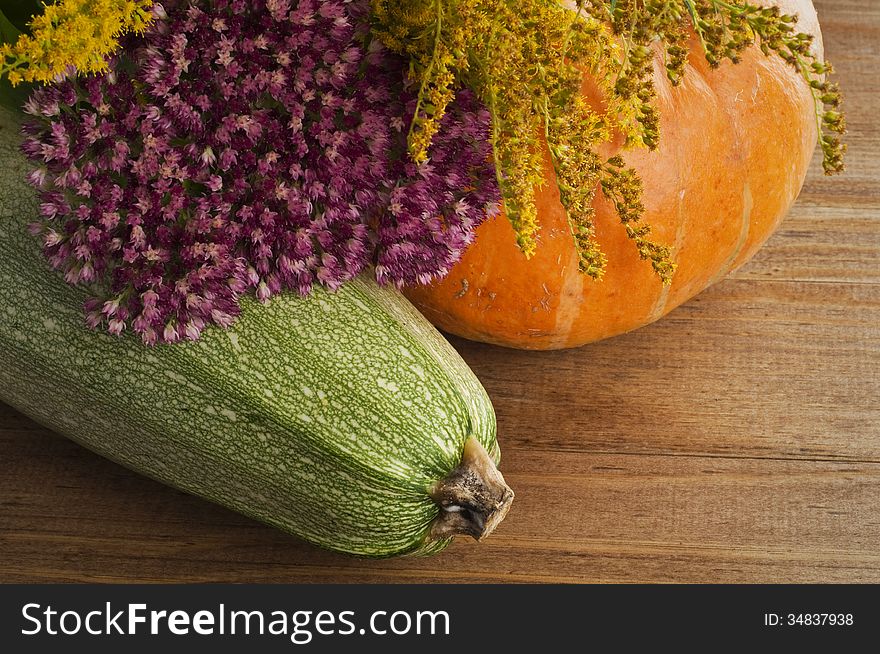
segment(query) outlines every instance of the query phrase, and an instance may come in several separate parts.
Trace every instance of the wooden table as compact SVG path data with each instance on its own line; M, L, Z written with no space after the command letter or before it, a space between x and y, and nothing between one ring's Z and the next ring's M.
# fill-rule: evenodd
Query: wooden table
M454 340L495 401L506 476L519 495L511 512L496 534L484 544L460 541L437 557L371 562L326 553L269 528L131 473L46 430L0 404L0 577L2 581L323 581L418 582L880 582L880 133L877 101L880 91L880 4L874 0L821 0L818 4L830 53L847 96L850 129L849 173L827 181L814 166L799 202L780 230L752 263L660 322L635 333L575 351L555 353L516 352Z

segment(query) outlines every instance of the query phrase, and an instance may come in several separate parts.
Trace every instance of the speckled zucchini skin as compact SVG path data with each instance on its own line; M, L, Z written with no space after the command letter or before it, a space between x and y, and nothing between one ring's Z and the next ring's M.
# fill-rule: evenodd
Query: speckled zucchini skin
M25 226L37 215L37 196L23 180L28 164L18 152L18 126L10 113L0 112L0 398L48 427L121 464L180 489L218 503L330 549L358 555L379 557L440 550L448 541L426 542L426 533L439 510L426 491L458 465L465 441L473 434L497 460L494 410L480 383L447 341L398 293L361 278L334 294L318 290L308 300L289 293L262 305L246 300L241 317L230 330L209 329L198 342L147 348L133 335L116 337L86 328L82 310L84 295L51 271Z

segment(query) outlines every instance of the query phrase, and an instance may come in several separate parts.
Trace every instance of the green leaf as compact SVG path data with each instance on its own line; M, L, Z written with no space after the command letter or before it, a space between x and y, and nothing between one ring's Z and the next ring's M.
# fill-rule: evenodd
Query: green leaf
M0 43L15 43L35 12L39 11L39 5L36 1L26 0L18 0L14 2L2 1L3 6L0 10ZM26 100L32 89L32 85L25 82L13 88L5 76L0 76L0 105L18 112Z
M42 3L38 0L0 0L0 12L21 32L27 31L27 27L32 17L36 14L42 13Z
M4 77L0 79L0 106L20 112L34 85L27 83L22 83L13 88L7 79Z
M5 15L3 10L0 10L0 43L12 43L16 42L21 32Z

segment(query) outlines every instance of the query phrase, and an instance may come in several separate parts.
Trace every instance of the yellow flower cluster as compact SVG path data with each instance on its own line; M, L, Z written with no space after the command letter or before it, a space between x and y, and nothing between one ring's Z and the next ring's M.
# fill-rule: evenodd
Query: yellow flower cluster
M391 49L412 54L413 66L419 70L417 76L420 86L417 108L411 123L408 138L411 157L415 162L420 164L427 160L430 145L449 104L453 101L455 94L453 88L456 80L453 68L456 62L445 40L441 37L444 29L445 5L439 0L403 4L396 2L378 2L374 0L373 5L377 18L378 30L382 39ZM433 24L433 49L429 51L416 51L406 48L410 33Z
M410 57L412 74L421 84L419 107L410 131L410 155L422 162L456 83L473 88L492 113L494 161L506 213L516 233L517 243L527 257L534 254L539 226L534 192L546 182L545 154L549 150L561 199L580 258L580 270L595 279L603 276L606 260L595 239L592 204L598 190L613 204L629 237L663 282L669 284L675 268L669 247L649 241L650 227L642 223L641 179L618 158L602 162L595 148L616 132L624 136L626 146L658 147L661 126L653 80L655 48L662 47L667 77L677 85L684 75L691 35L695 32L712 67L725 58L737 63L743 50L756 42L766 54L775 53L800 71L815 95L824 166L829 174L842 170L844 146L837 135L846 132L838 86L824 79L832 67L811 55L812 38L795 30L796 18L762 3L729 0L534 0L371 0L375 34L391 49ZM596 111L582 100L580 91L585 72L598 84L605 107Z
M447 105L453 99L455 83L463 79L490 108L493 121L493 151L507 216L513 224L519 246L528 256L534 252L538 224L534 198L535 190L544 183L544 156L540 140L548 107L559 87L572 81L570 66L557 67L561 47L568 37L573 14L546 0L372 0L374 31L388 47L411 57L413 74L421 85L418 110L411 124L409 145L412 158L417 162L423 161Z
M546 183L545 153L549 147L558 185L580 259L580 270L593 277L602 277L606 262L595 240L592 204L606 169L592 146L609 138L613 127L637 142L638 122L625 118L637 112L641 99L614 94L619 71L620 48L605 23L582 10L574 13L555 0L372 0L374 31L388 47L411 58L413 75L421 84L419 107L410 129L410 154L417 163L425 160L431 140L459 81L474 89L492 113L493 152L506 214L513 226L519 247L528 257L534 254L540 225L535 199L537 189ZM599 115L579 95L584 72L588 71L609 100L607 111ZM645 239L650 227L639 226L639 252L652 252L655 263L671 268L671 262L658 260L658 254L668 256L668 250ZM641 187L629 184L627 198L635 197Z
M433 69L423 80L416 112L410 128L409 142L413 160L419 164L427 160L429 147L435 134L439 129L439 124L445 114L445 109L453 100L455 96L453 88L455 77L450 68L453 62L453 58L442 44L439 44L438 53L426 64Z
M119 37L127 32L142 33L151 20L152 0L59 0L53 4L46 5L42 14L35 16L30 25L30 34L22 34L15 43L0 45L0 78L5 74L13 87L21 82L49 82L65 72L71 66L81 73L103 72L107 67L107 57L116 49Z
M593 205L603 161L592 147L582 147L583 142L591 144L608 140L610 133L608 125L583 97L577 96L569 114L563 117L557 117L549 122L548 143L552 156L561 200L567 211L576 248L579 258L579 271L595 279L602 279L608 260L600 250L596 238L593 220L595 213Z

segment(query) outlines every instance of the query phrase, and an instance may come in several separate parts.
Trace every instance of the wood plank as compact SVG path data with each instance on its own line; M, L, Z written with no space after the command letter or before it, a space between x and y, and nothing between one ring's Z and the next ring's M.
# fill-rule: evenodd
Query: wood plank
M0 581L98 581L501 582L880 582L880 272L880 124L875 113L880 84L880 3L873 0L818 0L827 48L845 92L850 129L847 174L827 180L815 161L797 205L777 233L751 263L655 325L622 337L574 351L554 353L518 352L453 340L483 381L497 408L505 474L518 493L512 512L496 534L484 544L459 541L438 557L379 561L353 559L326 552L206 502L159 485L92 454L0 404Z
M648 578L657 581L880 581L880 520L876 508L880 492L880 465L874 464L546 452L532 448L508 448L505 463L508 479L520 492L514 510L492 539L481 545L460 542L438 557L372 562L326 553L237 515L128 472L47 431L25 441L0 435L0 453L18 474L0 480L0 547L5 554L0 564L0 577L7 581L26 580L177 581L427 581L629 581Z
M880 233L876 227L880 218L880 206L861 207L854 205L847 207L834 207L826 197L825 205L810 206L806 198L797 204L776 233L748 264L731 275L730 279L789 281L860 283L880 284Z
M738 280L722 282L658 323L628 335L576 350L552 353L516 352L454 340L493 398L499 418L499 435L504 446L531 447L560 451L694 454L747 457L880 461L880 315L880 286L857 284L787 283Z

